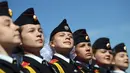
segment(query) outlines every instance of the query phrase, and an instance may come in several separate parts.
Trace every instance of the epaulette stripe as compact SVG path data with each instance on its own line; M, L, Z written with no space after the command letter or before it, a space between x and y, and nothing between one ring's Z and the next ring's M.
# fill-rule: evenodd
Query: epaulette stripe
M0 68L0 73L5 73L5 71L1 69Z
M32 68L29 66L24 66L24 68L25 68L31 73L36 73L36 71Z
M81 72L84 73L86 73L84 71L80 69Z
M60 73L65 73L62 67L57 63L53 63L58 69Z
M85 73L82 69L81 65L80 67L79 65L78 68L82 73Z

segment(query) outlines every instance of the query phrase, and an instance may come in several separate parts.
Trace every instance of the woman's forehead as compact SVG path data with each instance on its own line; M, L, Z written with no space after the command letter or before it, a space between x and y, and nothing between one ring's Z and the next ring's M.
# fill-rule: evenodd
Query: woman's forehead
M116 54L120 55L124 54L122 55L127 55L127 53L125 52L120 52Z
M34 28L41 28L41 26L37 24L38 25L31 24L27 24L20 27L23 28L27 28L25 29Z
M12 19L8 16L0 16L0 21L12 21Z
M105 51L109 51L111 50L107 50L103 48L97 49L100 51L105 50Z
M72 35L72 33L64 31L62 31L55 34L67 34Z

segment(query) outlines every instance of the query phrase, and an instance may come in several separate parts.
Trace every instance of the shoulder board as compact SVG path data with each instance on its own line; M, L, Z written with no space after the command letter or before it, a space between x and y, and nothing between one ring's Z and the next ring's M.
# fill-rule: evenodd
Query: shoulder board
M23 67L30 65L30 63L23 61L22 64Z
M49 63L53 64L59 61L56 59L52 59Z

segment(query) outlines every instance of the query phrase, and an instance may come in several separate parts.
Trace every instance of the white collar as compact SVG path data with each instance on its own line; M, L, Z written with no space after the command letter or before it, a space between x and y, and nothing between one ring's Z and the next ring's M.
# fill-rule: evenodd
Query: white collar
M79 63L84 65L88 65L89 63L82 62L78 60L76 60L76 63Z
M42 63L42 61L44 60L39 57L35 55L31 54L25 54L26 57L29 57L35 60L40 63Z
M10 63L13 63L13 58L9 56L1 54L0 55L0 59L4 60Z
M121 70L114 70L113 73L127 73Z
M82 62L81 62L77 60L76 59L76 63L82 64Z
M70 59L58 53L55 53L54 55L64 60L69 63L70 63Z
M86 63L76 60L76 63L83 64L84 65L88 65Z
M96 64L93 66L98 68L100 67Z
M81 62L77 60L76 63L82 64L83 65L88 68L89 68L88 64L83 62Z

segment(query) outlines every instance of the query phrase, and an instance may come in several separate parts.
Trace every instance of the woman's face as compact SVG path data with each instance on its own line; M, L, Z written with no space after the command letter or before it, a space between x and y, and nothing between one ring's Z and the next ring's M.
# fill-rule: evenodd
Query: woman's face
M0 16L0 44L5 46L5 47L9 45L12 46L16 46L20 44L21 42L20 36L19 33L19 26L18 26L14 24L12 19L10 17L6 16Z
M75 48L76 53L77 57L81 59L82 60L90 61L88 60L92 59L92 48L90 43L88 42L80 42L82 43L77 44Z
M54 48L56 51L56 52L61 53L66 53L70 52L72 48L74 43L72 35L72 33L68 32L60 32L56 33L53 37L52 41L49 43L51 43L50 46Z
M100 49L98 49L94 55L95 60L96 58L97 63L101 64L102 65L110 65L112 61L113 57L112 52L112 50Z
M38 24L37 25L31 24L27 24L22 26L21 27L21 33L22 43L23 47L27 47L31 49L29 50L33 50L30 48L37 48L41 49L43 47L44 43L44 37L41 26Z
M127 69L129 65L128 54L125 52L120 52L115 55L113 60L114 66L120 69L126 70Z

